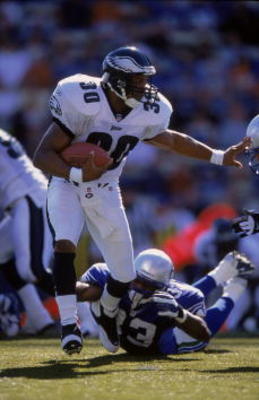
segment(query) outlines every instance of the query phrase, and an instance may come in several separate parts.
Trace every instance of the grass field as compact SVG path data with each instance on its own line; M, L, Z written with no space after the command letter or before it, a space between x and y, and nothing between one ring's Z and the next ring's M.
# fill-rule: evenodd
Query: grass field
M0 400L80 400L84 399L99 400L205 400L259 400L259 338L253 337L220 337L214 340L206 352L197 353L157 358L135 358L121 351L115 355L109 355L99 344L96 340L86 340L84 349L80 355L69 357L62 354L57 339L31 339L0 341Z

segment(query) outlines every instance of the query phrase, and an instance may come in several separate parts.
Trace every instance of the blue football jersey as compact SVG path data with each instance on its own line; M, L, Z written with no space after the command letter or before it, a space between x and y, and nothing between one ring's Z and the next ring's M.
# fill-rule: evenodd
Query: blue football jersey
M131 353L146 354L150 354L159 353L158 341L162 333L166 330L174 327L174 321L170 318L158 315L161 308L161 303L157 302L155 296L150 295L146 296L133 289L124 295L120 303L120 307L118 321L120 332L120 343L122 348ZM163 302L163 311L165 306ZM168 308L170 308L170 304L168 304Z

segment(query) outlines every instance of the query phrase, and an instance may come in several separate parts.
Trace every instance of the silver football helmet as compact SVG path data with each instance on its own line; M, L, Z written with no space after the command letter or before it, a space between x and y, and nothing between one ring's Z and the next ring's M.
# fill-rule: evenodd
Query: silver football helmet
M137 275L137 279L155 287L161 289L168 286L170 280L174 274L174 266L170 258L166 253L161 250L152 248L139 253L135 260L135 266Z
M250 137L251 137L252 141L251 147L248 151L249 161L249 166L252 171L257 175L259 175L259 114L252 119L247 128L246 135Z
M128 107L134 108L142 102L140 98L144 97L145 101L154 102L157 96L158 89L153 84L146 84L144 88L138 87L134 82L134 77L140 75L150 77L156 73L156 70L147 56L140 50L133 46L125 46L108 53L103 62L103 71L102 82L108 86L115 94L123 100Z

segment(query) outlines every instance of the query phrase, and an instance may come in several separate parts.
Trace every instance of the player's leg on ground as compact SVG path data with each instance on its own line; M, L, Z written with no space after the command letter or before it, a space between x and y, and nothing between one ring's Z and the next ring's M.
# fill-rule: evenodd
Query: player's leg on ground
M43 270L41 263L41 254L38 254L38 249L40 250L42 238L45 230L41 230L41 224L32 222L35 215L34 210L40 219L42 215L42 211L31 205L27 198L20 198L13 206L10 212L9 224L7 225L3 236L8 238L8 243L13 252L4 261L2 269L7 280L17 292L24 306L28 318L25 331L35 334L53 325L53 320L43 305L38 293L33 283L37 279L33 271L33 265L38 271ZM34 231L35 225L40 231Z
M39 295L36 288L34 284L25 282L19 275L15 264L15 260L13 258L0 266L2 272L6 280L17 293L24 307L27 316L27 320L26 324L23 329L24 333L32 334L36 334L40 333L47 328L53 325L53 321L49 314L43 305Z
M230 279L236 276L245 276L253 271L253 267L245 257L244 259L236 252L230 252L223 258L215 268L204 277L198 281L194 283L193 287L194 286L201 290L204 293L205 297L214 289L218 286L223 284Z
M223 294L222 294L221 298L217 300L215 304L207 310L207 313L205 319L212 336L216 334L224 323L230 314L235 304L240 297L242 293L243 293L247 286L247 281L242 278L235 277L228 281L227 285L224 288Z

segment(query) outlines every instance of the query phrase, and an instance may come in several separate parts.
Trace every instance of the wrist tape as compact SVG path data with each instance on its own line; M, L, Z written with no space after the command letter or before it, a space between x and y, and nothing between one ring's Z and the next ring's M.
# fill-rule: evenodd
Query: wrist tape
M218 165L223 165L224 156L225 152L221 150L213 150L212 153L210 160L211 163Z
M69 181L71 182L82 183L83 176L82 169L80 168L73 167L70 169L69 176Z

